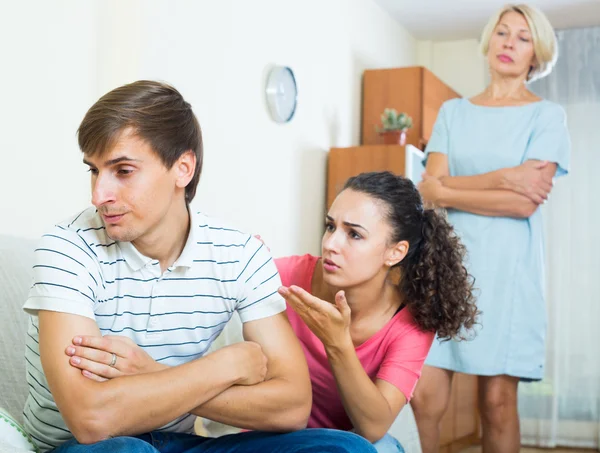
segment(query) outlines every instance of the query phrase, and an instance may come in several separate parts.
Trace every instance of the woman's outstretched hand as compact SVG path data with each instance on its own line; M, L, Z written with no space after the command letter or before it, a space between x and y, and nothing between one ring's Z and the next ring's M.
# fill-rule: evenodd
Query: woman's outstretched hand
M319 338L326 348L331 347L344 347L352 343L350 332L351 310L345 297L344 291L339 291L335 297L335 305L327 302L312 295L303 289L297 286L285 287L283 286L279 288L279 292L286 300L314 334Z

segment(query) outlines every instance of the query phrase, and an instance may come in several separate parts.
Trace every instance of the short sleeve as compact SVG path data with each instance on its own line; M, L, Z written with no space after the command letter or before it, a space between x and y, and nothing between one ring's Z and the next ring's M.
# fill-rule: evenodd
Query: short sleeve
M424 160L423 161L423 165L425 165L428 157L431 152L438 152L447 155L449 147L449 139L448 115L447 111L449 106L445 102L440 109L433 128L431 136L426 147Z
M435 334L432 332L423 332L415 326L413 329L398 338L389 346L376 377L390 383L399 389L405 396L408 402L411 399L417 382L421 374L422 367L431 347Z
M102 281L97 261L93 252L76 232L57 226L52 231L42 237L34 253L34 261L32 283L28 297L23 308L28 314L37 315L38 310L45 310L63 312L87 317L95 321L94 308L96 303L99 285Z
M308 254L300 256L296 255L287 257L283 257L275 259L275 263L280 275L281 279L283 285L288 287L294 285L299 286L310 292L312 279L316 264L319 258Z
M294 283L292 283L294 273L295 265L297 258L296 256L290 256L286 257L281 257L274 260L275 264L281 279L282 285L286 286L290 286Z
M547 103L548 106L541 111L537 119L526 150L524 160L539 160L552 162L557 164L556 178L567 174L570 167L570 151L571 147L569 134L566 121L566 114L564 110L560 105L552 103Z
M240 261L240 270L237 280L239 287L238 303L236 308L243 323L272 316L284 311L286 307L284 299L279 295L278 290L281 285L280 277L274 262L266 246L254 237L250 237L244 248L243 257Z

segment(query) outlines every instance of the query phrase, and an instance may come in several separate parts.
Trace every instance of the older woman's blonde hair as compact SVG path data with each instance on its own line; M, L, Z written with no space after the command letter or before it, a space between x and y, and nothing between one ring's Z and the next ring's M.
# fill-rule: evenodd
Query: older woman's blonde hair
M532 81L541 78L550 73L558 57L558 47L554 30L547 17L537 8L524 4L515 5L509 4L502 8L495 14L490 19L483 31L481 39L480 48L484 56L487 56L490 38L503 15L509 12L517 12L523 16L527 22L531 33L534 49L535 58L534 65L529 72L527 77L527 81Z

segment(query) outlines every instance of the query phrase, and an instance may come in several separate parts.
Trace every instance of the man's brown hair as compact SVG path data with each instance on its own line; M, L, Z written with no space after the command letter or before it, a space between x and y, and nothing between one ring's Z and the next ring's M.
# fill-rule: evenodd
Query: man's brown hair
M137 136L147 142L156 153L167 168L171 168L180 156L190 150L196 154L196 166L193 178L185 189L185 199L188 204L194 198L201 173L203 158L203 148L201 130L190 104L185 101L180 93L173 87L161 82L141 80L117 88L102 96L87 112L78 129L78 141L81 151L87 155L102 154L111 149L122 132L127 128L132 128Z

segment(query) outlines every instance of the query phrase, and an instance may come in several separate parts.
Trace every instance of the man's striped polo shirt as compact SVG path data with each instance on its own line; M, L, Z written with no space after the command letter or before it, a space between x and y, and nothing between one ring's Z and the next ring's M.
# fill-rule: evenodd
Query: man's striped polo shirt
M31 315L26 346L27 377L29 393L24 412L26 428L42 450L48 450L72 438L56 406L43 373L39 355L38 310L50 310L80 315L95 320L103 335L122 335L131 338L158 362L174 366L202 357L236 310L243 322L269 317L285 310L285 302L277 292L281 282L273 261L266 247L250 235L239 231L200 213L191 214L190 232L182 254L163 274L158 261L144 256L130 242L116 242L108 237L100 217L94 208L89 208L71 220L58 225L49 233L43 236L36 250L32 286L24 308ZM173 421L161 429L178 432L192 432L195 417L188 415Z

